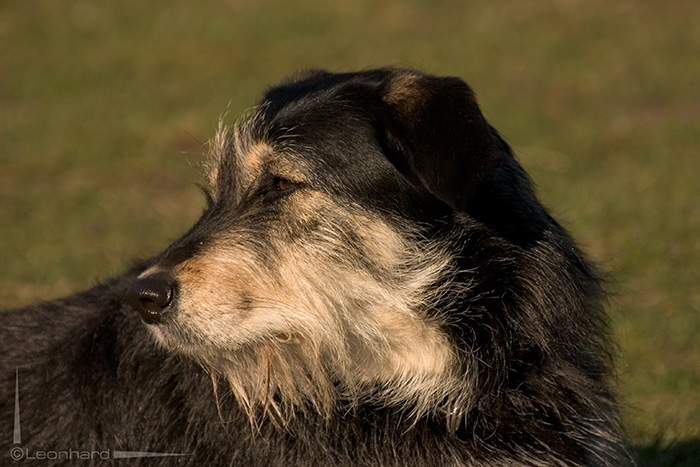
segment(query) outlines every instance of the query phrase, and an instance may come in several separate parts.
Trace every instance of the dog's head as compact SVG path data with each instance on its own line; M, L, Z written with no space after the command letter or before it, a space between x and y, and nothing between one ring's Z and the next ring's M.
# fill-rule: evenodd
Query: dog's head
M283 418L299 407L313 406L325 413L340 400L356 401L367 398L422 413L440 406L448 411L470 395L462 383L458 352L444 329L455 296L468 292L469 284L455 279L454 245L449 242L453 220L468 208L474 191L504 156L465 82L403 70L378 70L359 73L334 74L318 71L302 73L269 90L260 105L231 128L222 126L212 144L207 209L191 230L167 249L132 285L127 297L159 342L168 350L181 352L228 380L240 403L253 415L260 406Z

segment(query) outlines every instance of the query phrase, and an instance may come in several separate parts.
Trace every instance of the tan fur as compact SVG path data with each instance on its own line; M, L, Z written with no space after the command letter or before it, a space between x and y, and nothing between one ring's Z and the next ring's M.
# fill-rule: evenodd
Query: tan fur
M267 142L257 141L252 144L241 137L239 127L236 127L234 131L237 154L240 154L239 160L240 160L239 172L243 177L242 183L246 185L257 177L260 172L265 159L275 151Z
M230 128L225 125L222 117L219 122L218 130L213 138L207 144L209 151L209 157L204 161L203 165L206 178L211 188L215 188L217 185L217 181L219 170L219 165L221 160L227 152L227 147L230 140Z
M445 388L456 390L459 380L452 372L456 362L449 343L437 321L427 319L421 309L429 305L421 297L450 259L444 253L436 252L429 256L413 250L411 256L420 255L417 262L406 265L405 240L380 221L355 214L359 232L378 232L374 238L366 234L365 242L380 266L402 276L401 281L388 286L347 265L325 260L331 247L340 247L330 231L324 240L276 246L284 252L277 264L266 267L259 264L246 247L252 236L249 232L230 233L196 257L181 264L175 271L181 290L176 319L186 338L174 341L155 329L156 336L167 346L173 345L214 371L225 376L242 404L253 418L258 407L281 420L292 413L291 408L309 405L327 413L340 398L359 401L366 397L382 397L385 404L405 407L419 415L450 397ZM244 307L244 296L250 301Z
M421 79L420 75L410 73L406 73L395 77L389 84L389 87L383 96L383 100L388 103L394 105L400 104L405 106L411 104L416 105L423 101L425 90L416 83Z
M250 127L254 125L258 114L257 109L252 109L249 116L245 116L231 127L224 123L224 116L219 122L218 130L213 139L208 142L209 156L204 165L205 173L211 188L217 187L219 171L222 161L235 161L235 166L230 168L237 174L239 184L244 185L254 179L266 157L275 151L268 143L260 141L254 141L249 137Z

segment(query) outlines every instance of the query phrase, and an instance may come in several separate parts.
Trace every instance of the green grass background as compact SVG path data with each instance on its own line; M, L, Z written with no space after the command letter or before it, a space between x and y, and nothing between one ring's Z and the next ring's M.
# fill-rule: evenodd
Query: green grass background
M543 200L581 242L585 249L611 271L613 321L620 348L620 386L626 404L625 427L647 465L700 465L700 124L700 2L693 0L581 0L429 1L425 0L193 1L0 0L0 306L16 306L73 292L120 271L133 259L158 252L194 221L204 202L196 187L204 146L227 108L233 116L252 105L265 89L289 72L310 67L349 70L386 65L417 67L435 73L461 76L472 85L488 118L509 140L536 181Z

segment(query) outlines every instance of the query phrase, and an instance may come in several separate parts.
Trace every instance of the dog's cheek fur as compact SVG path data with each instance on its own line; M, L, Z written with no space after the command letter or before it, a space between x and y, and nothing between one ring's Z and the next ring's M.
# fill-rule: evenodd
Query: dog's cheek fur
M399 229L380 219L333 203L323 195L316 193L300 196L304 202L288 202L286 221L271 222L268 229L275 229L275 236L241 230L224 233L205 251L175 268L180 292L175 322L153 330L157 339L167 347L187 354L215 373L224 375L252 419L260 408L282 421L296 410L309 406L328 414L340 399L356 404L368 398L421 415L457 397L462 398L465 392L456 373L456 357L438 316L428 316L426 311L439 297L449 292L443 277L452 260L451 255L406 239L407 226ZM261 262L254 252L263 249L268 252L268 262Z

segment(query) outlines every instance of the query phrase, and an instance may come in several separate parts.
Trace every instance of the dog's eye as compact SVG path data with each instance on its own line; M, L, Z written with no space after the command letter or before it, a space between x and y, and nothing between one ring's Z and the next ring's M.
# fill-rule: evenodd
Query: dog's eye
M264 192L264 198L266 202L274 201L285 195L286 195L292 192L300 186L300 184L281 177L273 177Z
M281 192L285 192L296 188L298 184L283 178L276 177L273 181L273 188L277 191Z

